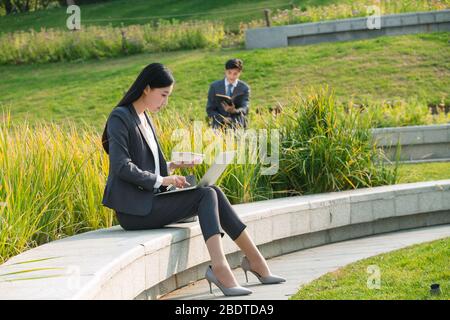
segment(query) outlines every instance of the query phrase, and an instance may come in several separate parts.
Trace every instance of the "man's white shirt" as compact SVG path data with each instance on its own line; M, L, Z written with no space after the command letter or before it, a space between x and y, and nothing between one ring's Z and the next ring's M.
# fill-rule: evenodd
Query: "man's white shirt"
M234 90L236 87L238 83L239 79L237 79L232 83L231 83L232 84L231 93L232 95L234 91ZM225 88L227 89L229 84L230 84L230 83L227 78L225 76L224 82L225 80Z

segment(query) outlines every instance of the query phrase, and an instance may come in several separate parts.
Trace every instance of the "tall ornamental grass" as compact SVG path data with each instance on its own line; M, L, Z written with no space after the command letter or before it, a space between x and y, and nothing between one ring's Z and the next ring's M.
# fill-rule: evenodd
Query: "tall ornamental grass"
M172 151L189 151L206 153L205 163L188 170L178 170L178 174L194 174L199 180L219 150L237 150L236 163L228 167L218 182L232 203L252 202L282 196L341 190L395 183L395 169L388 169L379 161L383 155L372 145L368 125L363 122L360 112L351 112L347 117L338 117L334 95L325 89L308 95L299 94L292 98L281 114L274 116L267 114L255 118L250 129L244 132L237 131L235 135L225 131L213 132L205 122L187 122L183 115L163 114L153 118L160 142L168 161ZM114 212L101 204L108 172L109 160L100 143L101 135L89 126L79 126L66 122L64 126L46 122L30 124L23 122L13 125L9 113L3 113L0 123L0 218L0 262L27 249L53 240L94 229L109 227L116 224ZM260 146L267 142L267 156L272 156L271 130L278 130L280 138L278 171L271 175L261 174L268 166L264 154L259 153ZM258 133L267 129L267 141L257 140L258 153L252 153L251 143L253 130Z
M275 126L281 130L280 169L273 179L274 190L293 195L318 193L384 185L395 183L397 166L387 166L384 161L388 161L382 150L377 148L370 133L370 122L363 118L359 111L349 110L343 117L338 114L334 93L327 88L323 88L308 95L297 95L292 98L288 108L283 108L283 113L274 120Z
M224 36L224 29L223 24L210 22L171 22L162 20L156 25L133 25L121 27L103 26L88 26L76 31L70 31L62 29L41 29L41 31L21 31L0 35L0 64L16 64L53 62L108 58L147 52L173 51L182 49L215 48L220 46Z
M0 127L0 263L13 256L29 248L64 237L91 230L108 227L117 224L114 212L101 204L104 189L108 172L109 160L100 143L101 136L90 127L76 126L70 122L63 127L54 123L37 123L32 126L27 123L12 124L10 114L4 114ZM259 162L237 164L229 167L218 183L226 193L232 203L248 202L272 198L270 186L259 173ZM174 172L180 174L194 174L199 180L206 171L217 150L236 150L236 143L226 139L224 134L208 132L206 124L202 130L204 141L202 145L207 154L208 162L192 169ZM177 145L177 137L172 134L177 130L189 130L193 133L192 124L186 124L183 117L155 118L156 128L165 127L159 131L159 140L169 161L172 149ZM190 140L189 145L176 151L190 151L194 140Z
M78 128L72 125L63 128L51 123L39 124L32 127L25 123L12 127L9 115L4 115L0 128L0 200L3 204L0 208L0 261L27 249L46 242L89 230L111 226L112 222L112 213L100 204L107 170L107 158L98 151L99 144L96 134L88 128Z

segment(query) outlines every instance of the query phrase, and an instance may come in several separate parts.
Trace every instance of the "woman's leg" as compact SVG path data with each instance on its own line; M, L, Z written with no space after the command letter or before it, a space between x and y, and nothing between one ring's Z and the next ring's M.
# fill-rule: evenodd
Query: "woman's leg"
M223 192L218 186L212 186L216 191L219 203L219 212L220 222L223 228L241 249L247 257L250 263L252 269L262 276L266 276L270 275L270 271L264 257L260 252L248 234L247 230L244 230L245 226L241 221Z
M255 271L260 275L264 277L270 275L271 273L264 257L260 252L248 234L247 230L244 230L241 234L235 241L235 242L240 248L248 259L250 264L251 269Z
M152 210L149 215L144 217L124 214L117 212L118 221L125 230L135 230L159 228L177 221L194 215L198 215L200 224L205 242L211 258L211 262L214 273L220 282L226 287L233 287L238 285L236 280L226 260L220 237L225 234L220 231L219 222L219 212L217 194L212 188L206 187L182 192L163 194L156 196L154 202Z
M238 284L235 278L227 261L223 250L221 238L217 234L212 236L206 241L206 245L208 249L211 259L211 263L213 272L217 278L224 286L228 288L238 286Z
M241 220L234 209L224 193L218 186L212 185L211 188L214 189L217 195L218 203L218 207L220 223L223 229L230 237L234 242L246 227L246 226Z
M197 215L199 216L200 224L205 241L214 234L220 233L223 238L224 233L220 231L217 207L217 195L209 188L196 188L198 189L188 190L183 192L163 194L154 197L152 209L148 215L142 216L133 215L117 212L116 213L119 223L125 230L138 230L162 228L166 225L171 224L183 219Z

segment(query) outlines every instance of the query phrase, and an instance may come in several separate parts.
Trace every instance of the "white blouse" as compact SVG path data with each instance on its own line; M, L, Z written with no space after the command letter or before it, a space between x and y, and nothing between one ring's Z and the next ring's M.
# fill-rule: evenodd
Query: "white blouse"
M155 190L161 186L163 178L160 174L159 156L158 147L157 143L152 130L148 121L147 120L144 112L142 112L139 116L142 123L145 129L144 132L150 144L149 146L152 152L154 158L155 168L155 173L157 176L157 180L154 186Z

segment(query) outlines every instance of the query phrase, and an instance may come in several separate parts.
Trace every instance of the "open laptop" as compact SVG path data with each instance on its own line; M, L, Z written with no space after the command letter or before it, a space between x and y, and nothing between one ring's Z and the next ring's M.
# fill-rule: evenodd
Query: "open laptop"
M204 175L200 181L195 185L187 187L181 188L174 188L164 192L156 193L155 196L176 192L180 192L194 189L199 187L203 187L215 184L217 180L225 170L228 165L232 162L235 156L236 151L229 151L225 152L221 152L215 159L214 162Z

